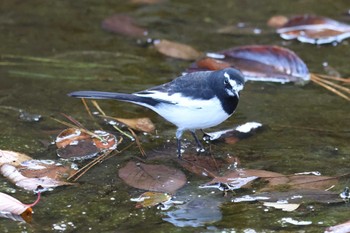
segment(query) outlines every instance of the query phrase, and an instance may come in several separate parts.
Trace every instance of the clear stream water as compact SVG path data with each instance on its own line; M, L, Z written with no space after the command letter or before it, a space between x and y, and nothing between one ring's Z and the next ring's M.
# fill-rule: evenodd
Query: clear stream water
M109 33L102 30L100 24L103 19L115 13L126 13L131 15L143 26L149 29L150 37L170 40L191 45L200 51L217 51L235 46L253 44L270 44L284 46L293 50L303 59L313 73L324 73L322 63L326 62L344 76L350 76L349 59L350 55L349 40L335 46L330 45L320 46L284 41L266 26L267 19L275 14L290 15L309 13L327 16L350 24L350 16L346 14L350 7L349 2L345 0L264 1L242 0L175 1L167 0L155 5L137 5L122 1L36 1L24 1L2 0L0 4L0 120L1 124L0 148L25 153L37 159L58 159L52 146L46 147L64 126L50 120L49 116L59 117L62 112L72 116L92 128L84 108L80 101L66 96L70 91L93 89L97 90L133 92L169 81L181 73L191 63L165 57L152 49L139 46L134 39ZM26 224L0 218L0 232L218 232L323 232L325 228L349 220L349 204L327 205L315 204L312 209L305 207L293 212L285 212L273 209L264 210L259 203L230 203L232 196L224 198L219 191L198 190L197 186L209 180L186 173L191 183L178 191L178 198L187 201L195 199L188 208L200 214L204 206L208 211L198 217L193 213L182 215L185 221L195 220L187 226L180 227L163 220L167 212L155 209L136 209L130 200L143 192L127 186L117 176L118 168L133 156L140 156L137 148L131 148L119 156L96 166L80 179L77 186L60 187L51 192L44 193L41 201L35 208L33 224ZM350 139L350 106L348 102L311 83L304 86L249 82L242 94L240 103L235 115L214 130L227 128L249 121L260 121L266 128L260 133L235 145L215 144L214 156L234 155L239 158L243 168L261 169L288 174L307 171L320 171L323 175L334 176L349 173ZM174 127L149 110L123 103L111 101L99 101L102 108L110 115L122 117L150 117L156 125L159 138L140 136L147 152L166 144L174 144ZM219 34L215 31L223 26L235 25L242 21L252 28L260 28L263 33L256 35L251 33L228 35ZM14 192L13 196L29 204L35 196L14 186L4 178L0 176L0 192ZM7 107L21 109L45 116L40 123L25 122L18 119L18 113ZM301 221L312 221L312 225L300 226L279 222L286 216ZM332 190L339 192L350 183L346 177ZM50 64L46 59L59 59L59 64ZM238 191L236 195L250 194L252 190ZM169 150L167 156L175 155L175 151ZM166 162L171 166L179 166L172 162Z

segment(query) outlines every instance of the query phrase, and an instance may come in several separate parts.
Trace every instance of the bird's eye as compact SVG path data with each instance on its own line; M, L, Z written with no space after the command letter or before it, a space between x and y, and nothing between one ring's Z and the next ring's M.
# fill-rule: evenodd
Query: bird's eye
M229 83L228 79L225 79L224 81L224 85L227 86L229 85Z

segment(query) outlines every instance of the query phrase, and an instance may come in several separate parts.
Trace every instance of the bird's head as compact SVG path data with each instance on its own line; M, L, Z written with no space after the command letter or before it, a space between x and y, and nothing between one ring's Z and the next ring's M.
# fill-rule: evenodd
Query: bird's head
M235 96L239 97L239 92L243 89L245 81L243 75L239 70L232 68L227 68L220 71L220 75L222 75L223 82L224 88L226 92L229 96Z

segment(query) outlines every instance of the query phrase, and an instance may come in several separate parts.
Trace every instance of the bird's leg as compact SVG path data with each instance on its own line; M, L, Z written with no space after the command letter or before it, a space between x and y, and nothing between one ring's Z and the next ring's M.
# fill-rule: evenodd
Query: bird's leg
M197 152L204 152L205 150L202 144L198 138L195 132L196 131L192 131L192 130L190 131L195 140L195 141L197 145Z
M181 139L183 132L182 130L178 130L176 131L177 145L177 152L178 158L181 158L182 156L181 141Z

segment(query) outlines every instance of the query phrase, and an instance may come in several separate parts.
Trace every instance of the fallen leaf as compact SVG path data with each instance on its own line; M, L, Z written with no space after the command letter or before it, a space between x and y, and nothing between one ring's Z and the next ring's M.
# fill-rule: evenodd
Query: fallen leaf
M100 151L96 146L94 142L93 141L88 139L89 140L81 140L77 141L73 144L65 146L64 148L60 148L56 150L57 154L60 158L72 160L80 160L89 159L95 157Z
M187 170L195 174L200 176L209 177L213 178L218 176L219 171L223 166L224 164L229 165L220 159L216 159L210 156L200 156L189 154L184 154L181 160L177 160L178 163Z
M310 74L306 65L293 51L279 46L259 45L248 45L246 46L241 46L232 48L214 53L207 54L207 57L198 60L187 69L187 72L192 72L202 70L211 70L215 68L220 68L222 67L213 65L213 62L203 62L202 60L209 58L214 58L216 64L220 61L224 63L225 65L230 64L230 66L240 70L243 74L246 80L255 81L265 81L285 83L289 82L304 83L310 80Z
M316 44L324 44L328 43L337 42L338 43L347 38L350 37L350 25L343 23L337 21L332 19L320 16L310 15L299 15L290 18L284 25L277 29L277 33L284 39L288 40L295 39L299 40L300 42Z
M135 130L149 133L154 132L155 128L154 124L152 122L149 118L136 118L132 119L118 118L114 118L118 121L122 123Z
M120 169L118 173L120 178L126 183L131 186L137 188L152 191L159 192L172 193L183 186L186 182L186 177L183 172L174 168L169 167L164 165L151 165L140 163L136 163L130 160L125 166Z
M4 164L10 164L14 166L17 166L24 161L29 160L33 159L32 158L24 154L12 151L2 150L0 150L0 166Z
M324 233L346 233L350 232L350 219L349 221L333 226L327 228Z
M29 223L32 221L32 214L33 212L31 207L35 206L39 201L40 199L40 192L38 192L38 197L36 201L34 203L30 204L24 204L18 200L11 196L4 193L0 192L0 216L8 218L10 218L17 221L21 221L21 218L25 221Z
M36 190L38 186L42 186L44 189L53 188L58 186L67 185L72 185L72 183L70 183L53 179L48 177L40 177L32 178L24 176L21 173L17 168L11 165L7 164L3 164L0 168L0 171L3 176L7 178L13 183L17 186L21 187L27 190L32 190L32 191Z
M105 152L107 150L112 150L116 149L117 145L117 140L114 135L101 130L97 130L89 134L79 129L69 128L64 130L57 136L56 141L56 145L58 148L56 152L59 157L66 159L74 160L78 160L89 159L96 156L101 152Z
M130 37L143 37L147 35L148 33L147 29L138 26L134 19L130 16L125 14L115 14L103 20L102 24L102 28L107 31Z
M90 135L78 129L74 128L68 128L64 130L57 136L55 141L56 143L57 148L64 148L69 145L74 145L77 141L81 140L88 139L91 137Z
M195 60L202 56L202 53L198 51L190 46L183 44L166 40L162 39L163 40L155 40L153 44L157 51L163 54L164 55L175 58L186 60Z
M284 211L291 212L297 209L298 207L299 209L300 204L280 203L282 202L264 202L263 205L267 207L273 207L277 209L280 209Z

